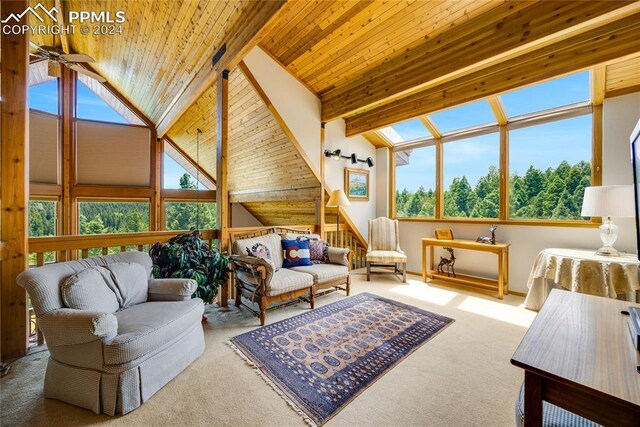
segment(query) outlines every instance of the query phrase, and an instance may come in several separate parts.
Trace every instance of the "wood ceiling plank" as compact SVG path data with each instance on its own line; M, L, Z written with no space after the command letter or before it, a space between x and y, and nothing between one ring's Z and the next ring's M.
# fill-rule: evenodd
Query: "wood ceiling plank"
M391 99L424 87L433 81L510 51L518 49L565 29L590 20L626 5L619 2L546 2L532 3L509 2L447 32L439 37L427 41L421 46L394 58L385 64L345 85L330 91L322 95L323 109L323 121L352 114L372 105L378 105ZM513 10L524 5L523 9L517 14Z
M497 64L404 98L346 119L347 136L372 130L414 117L500 93L591 66L640 51L640 39L636 36L640 30L640 12L622 19L566 39L561 42L549 45L506 62Z

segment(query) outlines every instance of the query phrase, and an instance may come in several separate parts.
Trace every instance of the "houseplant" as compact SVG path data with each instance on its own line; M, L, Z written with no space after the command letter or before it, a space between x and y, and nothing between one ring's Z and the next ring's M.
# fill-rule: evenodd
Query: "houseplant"
M153 245L150 250L150 255L153 261L153 275L157 278L185 278L194 279L198 286L193 296L200 298L206 303L212 303L218 292L219 287L225 282L229 259L217 249L211 248L202 238L198 230L192 229L189 233L180 234L172 238L166 243L159 242Z

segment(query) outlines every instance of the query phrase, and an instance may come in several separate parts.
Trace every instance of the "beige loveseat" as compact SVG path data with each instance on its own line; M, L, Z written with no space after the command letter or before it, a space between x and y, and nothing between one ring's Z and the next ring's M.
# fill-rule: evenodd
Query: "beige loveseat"
M155 279L151 277L152 261L148 254L140 252L125 252L117 254L47 265L29 270L19 275L16 281L29 293L39 326L44 335L50 354L44 385L44 397L58 399L100 413L111 415L118 413L125 414L137 408L202 354L204 349L204 340L201 322L204 309L203 300L190 298L196 288L195 281L188 279Z
M317 262L309 266L283 268L283 250L281 244L282 239L295 240L301 237L313 239L320 239L318 235L311 234L309 229L302 229L278 227L267 227L249 232L231 234L230 239L233 254L230 258L236 292L235 305L240 307L242 296L259 305L258 312L247 306L255 315L260 317L261 326L265 324L266 312L283 306L298 299L308 301L313 309L318 291L331 288L344 290L348 297L350 290L350 249L328 247L325 262ZM272 263L256 256L249 256L247 250L261 244L268 249Z

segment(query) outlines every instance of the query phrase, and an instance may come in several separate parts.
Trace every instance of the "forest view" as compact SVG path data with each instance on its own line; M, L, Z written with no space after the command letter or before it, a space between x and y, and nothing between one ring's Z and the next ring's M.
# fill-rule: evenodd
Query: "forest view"
M544 171L530 166L524 175L513 173L510 177L510 190L509 194L510 218L529 219L555 219L576 220L583 219L580 215L584 190L591 183L591 166L589 162L581 161L573 165L563 160L556 168L548 168ZM448 190L444 192L444 213L445 217L499 218L499 172L497 167L491 166L487 174L479 178L474 188L465 176L454 178ZM413 193L406 189L396 190L396 213L398 217L434 217L435 209L435 191L421 186Z
M104 234L138 232L149 231L149 202L80 202L79 206L79 234ZM186 230L199 225L199 229L211 229L216 227L216 210L215 203L205 202L168 202L165 206L165 221L167 230ZM56 236L56 201L32 200L29 203L29 237ZM196 183L189 174L185 173L180 179L180 188L187 189L196 189Z

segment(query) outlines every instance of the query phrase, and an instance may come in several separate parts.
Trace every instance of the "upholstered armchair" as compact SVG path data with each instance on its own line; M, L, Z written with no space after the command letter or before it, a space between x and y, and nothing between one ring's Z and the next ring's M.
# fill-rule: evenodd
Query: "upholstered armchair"
M47 265L29 270L19 275L16 281L29 293L39 327L43 333L50 352L44 387L44 396L110 415L120 413L125 414L137 408L202 354L204 349L204 340L201 321L204 308L202 300L191 297L196 288L195 281L188 279L152 279L151 274L152 262L148 254L140 252L125 252L117 254Z
M407 257L400 247L399 240L399 232L398 221L384 217L380 217L369 221L369 228L368 232L369 242L366 257L367 277L367 281L370 281L371 267L393 267L392 274L402 274L402 280L406 283L406 273ZM376 271L376 273L387 273L387 271ZM402 265L402 270L399 269Z

